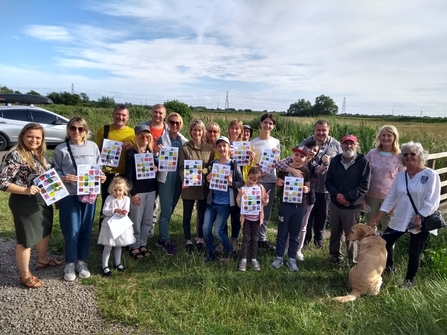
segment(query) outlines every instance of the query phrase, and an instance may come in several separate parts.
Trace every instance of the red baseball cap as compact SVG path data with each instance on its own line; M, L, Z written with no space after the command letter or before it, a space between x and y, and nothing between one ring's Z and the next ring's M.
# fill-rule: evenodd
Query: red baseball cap
M303 146L299 146L292 148L293 153L294 152L298 152L306 156L308 156L309 149L307 147Z
M352 141L358 143L358 140L356 136L352 134L348 134L344 136L341 141L342 144L347 141Z

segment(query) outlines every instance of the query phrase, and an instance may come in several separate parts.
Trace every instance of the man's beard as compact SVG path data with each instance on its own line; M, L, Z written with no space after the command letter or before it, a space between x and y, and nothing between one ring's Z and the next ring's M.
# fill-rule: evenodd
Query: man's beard
M342 153L344 158L353 158L355 154L355 151L352 149L347 149L342 152L344 153Z

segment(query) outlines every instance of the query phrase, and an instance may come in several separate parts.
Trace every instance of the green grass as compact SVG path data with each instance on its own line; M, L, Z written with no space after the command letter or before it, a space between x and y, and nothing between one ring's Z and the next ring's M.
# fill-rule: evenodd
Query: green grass
M364 296L352 303L341 304L330 301L332 297L349 293L348 278L349 268L347 264L336 266L328 264L329 254L327 248L322 250L311 248L304 251L306 261L300 264L299 273L292 273L285 267L277 270L269 267L274 257L273 253L261 250L258 258L261 264L261 272L255 272L248 266L246 274L237 271L236 262L204 264L199 254L186 255L184 250L180 203L172 219L171 234L179 249L179 253L171 258L154 247L156 236L148 242L154 255L141 261L132 261L127 254L123 256L123 263L129 269L123 274L114 272L112 278L101 278L101 257L96 242L99 221L95 219L89 264L93 276L82 283L96 287L98 298L98 307L105 318L131 325L138 325L138 332L144 334L370 334L445 334L447 327L447 284L447 229L442 231L440 236L432 237L425 253L423 265L417 277L418 286L410 291L404 291L396 287L404 280L408 257L406 253L408 241L403 237L396 246L397 274L384 277L384 285L379 295L374 297ZM393 122L401 133L402 143L410 139L418 140L433 153L447 150L447 142L440 137L447 129L447 124L425 125ZM312 134L314 118L292 118L280 117L277 128L273 135L281 140L283 157L290 154L290 149L303 138ZM363 153L369 150L377 127L386 124L386 120L373 121L360 119L329 119L332 126L331 133L336 139L348 132L353 132L359 137ZM78 110L64 106L55 108L51 107L53 111L69 116L80 114L85 117L94 133L102 124L110 122L110 110L85 108ZM228 122L237 117L257 128L260 114L252 113L214 115L194 114L208 121L212 119L220 124L225 135ZM0 205L3 210L0 214L0 238L14 238L14 228L8 206L8 194L0 193ZM56 212L54 228L49 247L57 253L63 254L63 241ZM149 117L149 110L132 107L131 112L131 126ZM268 237L271 242L275 241L276 221L273 213Z

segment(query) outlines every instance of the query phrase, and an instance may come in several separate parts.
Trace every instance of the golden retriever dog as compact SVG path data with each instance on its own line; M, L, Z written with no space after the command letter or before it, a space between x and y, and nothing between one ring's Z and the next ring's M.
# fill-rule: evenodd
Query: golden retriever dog
M357 259L357 265L350 270L349 277L350 286L352 291L349 295L332 298L334 301L343 302L353 301L363 294L378 295L382 283L382 279L381 275L386 266L386 261L387 253L385 240L379 236L375 236L374 229L364 224L356 224L351 229L346 238L351 241L360 241L359 252Z

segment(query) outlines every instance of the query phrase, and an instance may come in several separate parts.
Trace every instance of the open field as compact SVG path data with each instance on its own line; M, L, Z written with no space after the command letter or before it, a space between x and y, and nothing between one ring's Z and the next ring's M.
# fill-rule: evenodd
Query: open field
M364 296L353 303L341 304L332 302L330 298L349 292L348 281L349 264L333 265L329 264L328 240L324 249L311 248L304 250L305 262L299 264L299 273L292 273L285 267L277 270L269 267L275 256L269 251L261 250L258 258L261 264L261 272L255 272L248 266L246 274L239 272L234 262L204 264L200 254L186 255L184 249L181 208L181 201L172 218L171 235L180 250L176 256L168 256L154 246L158 232L157 226L155 236L148 243L154 254L141 261L133 261L125 254L123 258L124 264L128 269L123 275L116 273L110 278L101 278L101 255L95 243L98 230L98 219L94 225L91 251L88 263L93 275L82 282L96 288L99 300L98 307L105 318L131 325L138 325L141 334L365 334L444 334L447 327L447 230L442 231L439 237L432 236L423 259L423 265L418 275L418 286L410 291L401 290L397 286L402 283L406 270L408 241L403 237L396 246L397 272L393 275L384 276L384 285L379 295L374 297ZM412 139L419 141L432 152L447 151L446 139L447 123L437 124L392 123L400 130L402 142ZM288 155L292 146L311 134L315 118L292 118L280 117L277 130L273 136L281 139L283 156ZM329 120L335 138L350 131L359 135L364 153L369 150L376 128L384 124L374 120L333 118ZM70 116L78 113L84 116L95 133L101 124L110 122L111 111L96 111L66 109L62 112L49 107L55 112ZM225 129L230 120L237 118L256 126L260 113L211 114L193 114L207 121L213 119ZM8 209L8 194L0 193L0 238L14 238L14 229L11 215ZM56 212L55 227L50 246L52 250L63 255L63 241ZM149 117L149 110L131 110L132 126ZM273 214L268 239L274 243L276 234L276 220Z

